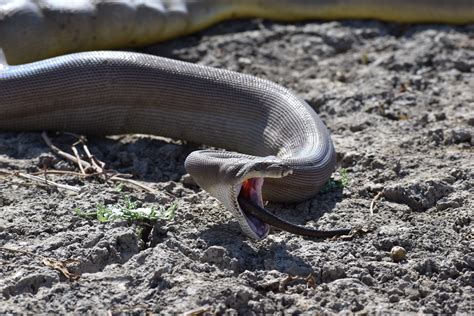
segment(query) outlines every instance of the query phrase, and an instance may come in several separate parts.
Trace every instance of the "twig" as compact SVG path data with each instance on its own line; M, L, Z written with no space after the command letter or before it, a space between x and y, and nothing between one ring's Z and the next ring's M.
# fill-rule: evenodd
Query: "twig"
M199 316L204 314L205 313L210 311L212 306L206 305L199 307L188 311L183 314L185 316Z
M63 189L75 192L79 192L78 193L82 191L82 188L67 185L54 182L55 181L48 180L37 176L21 173L17 173L20 177L34 181L46 184L57 187Z
M115 181L124 183L128 183L138 187L148 192L156 195L160 193L161 192L170 197L174 199L176 199L175 195L165 190L163 191L158 191L139 182L135 180L123 178L118 176L113 176L108 180Z
M87 145L87 138L82 135L80 135L73 133L67 132L63 132L64 134L69 135L70 135L77 138L78 140L71 146L77 146L75 145L81 144L83 149L87 156L90 162L95 168L96 172L101 173L103 173L106 164L103 162L99 160L93 155L91 153Z
M19 172L11 172L3 170L0 170L1 173L17 176L26 179L38 182L44 184L71 191L79 193L82 191L82 188L67 185L54 182L55 181L48 180L44 178L34 175L27 174Z
M107 181L112 181L126 183L133 185L153 194L158 194L159 192L137 181L125 178L132 175L125 174L121 174L111 170L106 170L105 166L106 164L95 157L90 151L86 143L85 138L79 135L70 133L64 133L75 137L79 140L71 146L74 155L69 154L61 150L53 144L45 132L43 132L42 136L47 145L57 154L66 159L78 165L82 173L64 172L61 173L75 175L83 177L87 176L87 169L96 171L91 175L103 175ZM77 144L82 144L85 153L90 162L84 161L80 157L76 147ZM175 199L177 197L168 192L164 191L165 194ZM44 172L47 173L53 173L53 171ZM55 172L59 174L60 172Z
M91 164L87 162L80 159L78 159L74 156L63 151L54 145L53 145L46 132L42 132L42 137L45 142L51 150L60 156L66 159L79 165L80 163L86 169L91 168Z
M56 174L63 175L68 175L77 176L82 178L86 178L96 176L101 174L97 173L83 174L81 173L72 171L62 170L56 170L46 169L40 172L34 172L29 174L32 175Z
M114 181L123 182L131 184L143 189L148 192L153 194L157 194L158 192L152 188L140 183L137 181L130 179L123 178L118 176L113 176L108 180Z
M75 158L76 156L77 161L81 161L81 159L79 155L79 153L76 147L74 146L76 145L72 145L71 148L72 152L73 151ZM86 174L86 173L81 163L78 163L79 168L82 174Z
M87 156L91 162L95 167L97 171L98 172L103 173L106 164L98 159L93 155L91 153L86 143L82 142L83 149Z
M373 212L375 204L375 203L379 198L383 196L383 191L380 191L373 199L371 202L370 207L370 215L373 216Z
M40 172L33 172L28 174L35 175L53 174L66 175L77 176L82 178L86 178L103 175L103 173L97 173L99 172L93 173L83 174L78 172L65 170L58 170L46 169ZM118 176L124 178L131 178L132 176L131 174L127 174L117 173L113 172L115 173L111 176Z

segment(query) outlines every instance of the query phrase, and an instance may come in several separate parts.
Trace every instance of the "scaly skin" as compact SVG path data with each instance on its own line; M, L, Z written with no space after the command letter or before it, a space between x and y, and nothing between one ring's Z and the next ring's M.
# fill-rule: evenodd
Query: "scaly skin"
M186 158L186 168L200 186L222 202L236 217L245 233L256 239L265 238L269 227L256 219L251 220L238 203L238 197L243 181L255 178L255 202L262 206L262 198L274 201L301 201L314 196L329 178L335 167L335 152L327 129L314 111L302 100L283 87L269 81L234 72L137 53L99 51L67 55L19 66L8 66L0 72L0 131L17 131L65 130L83 134L110 134L139 133L154 134L197 142L230 150L225 152L212 150L195 151Z

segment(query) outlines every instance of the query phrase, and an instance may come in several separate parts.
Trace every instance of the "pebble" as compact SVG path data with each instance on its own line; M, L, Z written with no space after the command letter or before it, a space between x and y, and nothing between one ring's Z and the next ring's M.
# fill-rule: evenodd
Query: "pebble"
M400 261L405 259L407 251L402 247L400 246L394 246L391 250L390 255L393 261L396 262L400 262Z

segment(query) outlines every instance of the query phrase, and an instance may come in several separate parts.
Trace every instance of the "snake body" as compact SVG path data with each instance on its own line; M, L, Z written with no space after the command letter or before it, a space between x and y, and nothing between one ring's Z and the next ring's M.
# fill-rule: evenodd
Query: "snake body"
M300 201L313 197L329 178L335 167L335 153L328 131L316 113L300 98L280 85L244 74L142 54L128 52L95 51L66 55L19 66L0 65L0 131L19 131L65 130L86 134L111 134L134 133L156 134L224 148L229 151L204 150L190 153L184 166L200 186L222 202L235 216L244 232L252 238L261 239L268 234L269 226L255 215L264 200L291 202ZM195 31L222 19L233 17L260 16L278 19L331 18L379 18L385 20L464 23L474 21L474 13L471 0L442 1L438 0L401 0L279 1L179 1L135 0L131 1L83 0L70 1L48 0L30 1L26 0L0 1L0 45L6 53L6 59L15 64L73 51L140 45ZM251 201L254 205L242 203L243 198Z
M472 0L68 0L0 0L0 44L11 64L20 64L72 52L105 49L142 46L198 31L218 22L228 19L256 17L287 21L311 19L374 19L407 23L474 23L474 5Z
M142 54L126 52L96 51L67 55L19 66L8 66L0 72L0 130L18 131L65 130L86 134L112 134L135 133L155 134L202 143L232 151L203 150L191 153L185 161L186 168L199 185L221 201L236 216L244 231L252 237L260 239L268 234L268 226L244 213L237 201L243 182L247 180L251 182L248 193L262 206L262 198L275 201L300 201L314 196L332 173L335 163L334 149L327 130L317 115L305 102L283 87L269 81L234 72ZM265 184L261 195L264 178Z

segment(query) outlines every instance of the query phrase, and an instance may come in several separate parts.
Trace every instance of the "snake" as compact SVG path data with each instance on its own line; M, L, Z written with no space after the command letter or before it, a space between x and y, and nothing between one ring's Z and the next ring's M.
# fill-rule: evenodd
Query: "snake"
M134 52L101 50L114 48L140 46L197 31L226 18L259 17L281 20L368 18L409 23L414 22L470 23L474 21L473 3L469 0L444 1L440 0L318 0L232 1L86 0L66 1L52 0L0 0L0 130L17 132L59 130L91 135L103 135L133 133L152 134L198 143L225 150L207 149L192 152L185 160L185 168L199 186L216 198L235 216L243 232L252 239L261 240L269 234L270 225L301 235L316 237L330 237L350 233L348 228L325 230L299 226L286 222L265 209L263 201L284 202L299 202L314 197L329 179L336 166L335 149L328 130L314 110L298 95L276 83L241 73Z
M403 23L440 23L461 24L474 23L474 5L472 0L68 0L0 0L0 43L10 64L21 64L63 54L83 51L130 47L138 47L193 33L225 20L257 17L281 21L293 21L313 19L328 20L351 19L375 19Z

